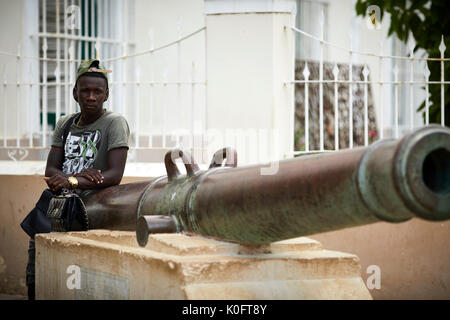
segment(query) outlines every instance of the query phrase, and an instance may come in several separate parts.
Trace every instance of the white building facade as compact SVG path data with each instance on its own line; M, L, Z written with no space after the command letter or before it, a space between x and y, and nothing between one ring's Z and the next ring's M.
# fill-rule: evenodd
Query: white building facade
M294 152L295 79L295 64L297 60L366 65L369 79L365 83L372 92L377 124L384 137L401 135L424 123L420 114L415 111L426 95L423 87L425 60L393 59L393 55L407 57L410 50L393 37L387 38L390 15L386 14L378 30L369 28L365 19L356 17L353 0L187 0L23 0L17 1L1 0L0 57L1 87L0 110L0 160L45 160L50 144L55 121L62 115L80 110L71 96L77 66L82 59L98 57L112 72L110 79L111 96L105 107L123 114L128 119L132 133L129 162L161 162L166 151L175 147L190 149L199 163L208 163L214 151L225 146L237 148L240 164L267 162L292 157Z

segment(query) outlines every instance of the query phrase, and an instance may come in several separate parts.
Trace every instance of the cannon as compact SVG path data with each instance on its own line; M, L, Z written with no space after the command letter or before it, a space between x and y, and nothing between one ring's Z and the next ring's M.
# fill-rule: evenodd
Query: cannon
M380 140L368 146L328 153L310 154L277 162L273 174L261 174L268 164L237 167L237 156L234 150L225 148L215 153L211 164L207 170L201 170L188 152L176 149L167 153L164 160L168 175L148 180L106 188L83 198L88 212L90 229L103 228L117 230L135 230L139 246L145 246L150 233L165 232L187 232L248 245L258 246L281 240L383 221L397 223L416 217L433 221L442 221L450 218L450 128L429 124L398 140L390 139ZM177 157L181 159L186 169L186 175L181 175L176 164Z

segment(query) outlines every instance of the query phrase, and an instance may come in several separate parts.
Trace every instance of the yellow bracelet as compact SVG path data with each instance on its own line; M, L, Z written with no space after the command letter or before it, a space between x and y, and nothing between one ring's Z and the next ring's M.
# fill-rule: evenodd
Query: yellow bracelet
M78 179L72 176L68 177L68 182L70 183L71 187L72 190L77 188L78 186Z

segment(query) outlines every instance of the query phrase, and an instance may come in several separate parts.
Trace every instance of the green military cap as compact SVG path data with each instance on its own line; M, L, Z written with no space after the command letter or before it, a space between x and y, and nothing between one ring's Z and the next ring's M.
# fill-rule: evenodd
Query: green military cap
M107 73L111 73L111 70L107 70L103 65L101 65L99 60L95 59L88 59L90 60L83 61L79 66L77 71L77 75L76 79L78 80L79 77L86 73L91 72L97 72L104 76L107 81L108 81Z

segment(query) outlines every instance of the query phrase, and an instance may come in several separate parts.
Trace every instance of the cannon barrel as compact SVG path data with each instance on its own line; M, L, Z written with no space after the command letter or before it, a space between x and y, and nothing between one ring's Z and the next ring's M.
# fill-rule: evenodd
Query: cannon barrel
M187 152L179 150L166 154L165 161L168 175L144 182L108 188L86 200L88 215L94 217L101 206L105 216L123 216L122 223L132 229L135 222L138 244L146 245L149 232L184 231L250 245L262 245L277 241L381 221L402 222L414 217L436 221L450 219L450 128L432 125L419 129L399 140L380 140L369 146L327 153L307 155L277 162L276 174L262 174L269 164L236 167L236 155L228 152L226 166L212 165L205 171L201 171ZM184 177L180 175L174 161L177 157L183 158L187 173ZM99 199L100 193L111 197L102 204L92 202ZM217 152L212 162L217 163L217 156ZM115 213L107 213L113 209Z

